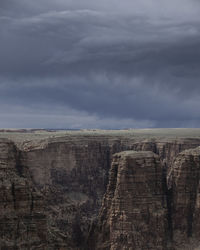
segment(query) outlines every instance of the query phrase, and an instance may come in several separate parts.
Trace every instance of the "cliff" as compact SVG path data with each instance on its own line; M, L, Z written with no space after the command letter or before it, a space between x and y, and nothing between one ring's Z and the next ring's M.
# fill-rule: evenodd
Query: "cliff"
M200 175L200 147L196 147L198 148L182 151L174 160L166 172L160 157L152 152L142 151L126 151L114 155L109 177L109 183L105 194L97 221L93 225L90 232L87 249L104 250L121 250L129 249L138 250L142 249L167 250L177 250L185 249L189 250L200 249L200 193L199 189Z
M171 219L172 223L171 228L172 234L172 241L175 249L200 249L200 192L199 188L200 178L200 147L196 147L198 148L182 151L175 160L173 165L170 170L167 177L168 183L168 189L171 190Z
M113 250L118 241L118 233L121 225L127 225L129 238L142 237L142 230L137 235L136 230L131 234L130 224L136 224L140 229L144 224L145 236L144 241L140 242L144 247L148 239L149 248L155 244L148 235L150 231L148 225L148 221L156 228L156 217L160 213L161 218L165 218L163 223L153 235L158 237L157 241L161 248L167 241L169 246L175 239L176 231L175 227L176 215L173 199L177 200L176 196L172 196L172 189L175 190L175 182L173 169L177 161L177 155L185 150L198 147L200 143L200 137L160 137L136 136L120 132L104 134L84 133L73 133L55 137L51 133L43 137L39 134L29 137L24 133L17 133L17 140L14 133L5 136L11 140L1 139L0 158L0 173L2 177L0 199L5 202L1 205L1 217L0 240L1 248L8 249L42 249L53 250L88 249L94 243L90 236L95 235L97 243L101 237L105 238L105 246L113 245ZM118 180L122 189L117 188L110 184L113 166L117 164L118 155L113 158L112 169L111 165L113 154L126 150L143 151L152 151L148 153L134 153L134 157L129 155L130 161L134 160L141 171L132 174L127 184L123 186L122 183L128 178L131 167L126 170L126 163L118 173ZM113 219L112 225L104 223L105 232L113 231L112 244L107 236L99 228L99 218L109 218L113 207L106 203L108 192L113 194L115 213L119 213L122 222ZM157 195L147 186L143 185L142 179L153 185L157 185ZM135 212L139 214L137 223L134 222L131 210L132 204ZM144 202L149 203L149 212L143 210L139 205ZM134 179L141 178L141 191L137 190L138 183L133 185ZM125 206L125 217L120 212L122 202ZM139 192L136 199L133 194L135 190ZM142 158L146 159L144 164L140 166ZM101 244L95 245L99 249L103 249ZM168 177L169 190L166 183L167 173ZM156 209L155 216L150 212ZM124 224L124 218L130 222ZM165 235L160 237L164 229ZM128 195L129 204L126 198L126 193ZM130 167L135 165L130 162ZM193 230L198 231L196 226ZM154 169L158 169L156 174ZM199 238L195 236L195 241ZM178 156L182 159L183 155ZM148 172L151 168L152 172Z
M149 151L135 152L137 151L126 151L114 155L110 175L108 187L103 201L98 223L98 229L94 229L96 233L90 238L95 240L89 244L90 249L120 250L131 249L139 250L140 249L166 249L165 247L167 243L166 232L167 220L166 222L167 214L165 200L162 183L162 165L158 156Z
M18 164L19 153L13 142L2 140L0 143L0 243L1 249L39 249L47 249L47 230L46 217L44 213L44 204L42 200L43 198L36 190L32 184L30 179L24 177Z

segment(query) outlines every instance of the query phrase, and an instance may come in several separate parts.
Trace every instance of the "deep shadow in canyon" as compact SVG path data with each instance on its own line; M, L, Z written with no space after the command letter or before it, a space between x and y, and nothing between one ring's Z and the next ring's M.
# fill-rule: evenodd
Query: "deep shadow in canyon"
M200 137L171 137L153 138L138 137L121 134L91 135L85 134L75 135L55 137L46 138L39 140L26 140L22 144L10 139L0 139L0 225L0 243L1 249L30 249L65 250L100 249L104 250L131 249L197 249L200 245L200 197L199 188L200 154Z

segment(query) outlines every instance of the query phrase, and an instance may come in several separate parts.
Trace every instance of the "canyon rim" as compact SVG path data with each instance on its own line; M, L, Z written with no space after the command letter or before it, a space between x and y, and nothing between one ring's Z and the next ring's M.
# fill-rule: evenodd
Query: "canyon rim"
M200 250L200 69L200 0L100 0L0 0L0 250Z
M200 129L154 129L148 130L103 131L99 130L86 131L47 131L43 130L1 131L0 136L0 226L0 243L1 249L5 249L78 250L86 249L91 250L129 250L150 249L154 250L199 249L200 245L200 202L199 198L200 164Z

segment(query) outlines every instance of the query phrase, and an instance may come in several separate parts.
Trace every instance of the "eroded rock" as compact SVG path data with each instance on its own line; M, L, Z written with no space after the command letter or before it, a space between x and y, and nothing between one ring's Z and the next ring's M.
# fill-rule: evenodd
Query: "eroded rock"
M24 250L31 249L47 249L47 222L44 210L44 205L42 201L42 198L32 185L30 179L20 175L17 167L18 159L18 151L15 146L14 143L6 140L1 140L0 143L0 245L1 249L11 249L9 250L20 249Z
M99 228L99 235L94 237L99 244L94 246L100 249L109 249L110 229L115 232L112 237L113 241L123 240L128 237L128 249L145 245L145 237L155 233L149 231L147 220L155 229L156 225L155 219L157 215L151 217L147 209L143 209L143 202L148 203L142 193L149 191L149 200L153 205L148 205L150 211L155 207L157 212L160 205L161 217L166 214L166 221L160 226L158 234L158 247L167 242L167 247L171 248L177 234L173 220L177 220L175 214L172 191L176 188L166 189L165 177L161 176L160 169L163 168L164 175L177 164L173 165L174 160L181 151L199 146L200 138L187 139L181 138L177 139L155 138L150 139L119 136L88 136L81 135L46 139L34 141L28 141L19 145L20 149L15 146L13 142L2 139L0 145L0 196L1 200L0 215L1 226L0 233L0 240L1 248L9 249L29 249L68 250L89 249L86 240L91 223L97 219L103 196L107 188L106 198L101 209L101 217L104 223L100 223L105 231ZM116 190L116 183L122 183L129 175L130 170L118 172L111 171L111 175L118 176L118 179L113 178L113 182L109 180L109 185L107 189L108 173L113 154L124 150L151 151L159 155L162 162L162 168L158 156L152 155L155 160L153 167L148 167L148 160L145 164L142 160L134 160L145 166L135 173L138 179L143 178L147 179L150 186L139 184L142 188L134 190L132 184L134 173L130 173L131 179L124 185L120 184L121 188ZM192 237L188 237L186 232L185 237L192 240L191 246L198 237L199 228L192 222ZM138 211L135 222L130 222L132 203L137 204L132 211ZM155 198L150 187L155 187L155 183L161 188ZM118 238L121 225L126 226L128 234L123 234ZM158 179L148 170L156 167L158 168ZM142 238L142 242L135 243L132 247L130 241L136 237ZM117 214L123 203L125 212ZM116 215L112 217L108 211L111 211L111 206ZM156 243L152 240L148 241L148 247ZM105 218L112 219L112 228ZM108 195L115 197L115 191L117 199L108 199ZM185 247L189 249L187 244L181 246L177 243L176 247ZM161 233L165 229L165 236L161 239ZM113 244L113 249L123 246ZM198 212L195 212L193 216L198 219ZM197 211L198 204L196 200L195 211ZM134 224L140 229L137 233ZM173 177L175 171L169 171ZM182 158L184 154L177 157L177 159ZM89 241L91 247L94 242ZM181 179L176 182L181 184ZM137 193L140 189L144 192ZM176 183L174 176L172 181ZM131 198L125 199L126 195ZM144 214L148 212L148 217Z
M114 155L110 173L109 183L103 202L98 221L98 226L94 230L94 234L90 236L95 240L90 243L90 249L104 249L121 250L132 249L136 250L143 249L166 249L167 239L166 240L167 214L165 200L165 195L163 190L162 177L162 165L158 156L152 152L148 151L141 152L131 151L126 151Z
M200 180L200 147L196 147L198 148L183 151L178 155L171 168L168 175L168 187L172 190L171 195L172 195L171 210L173 241L174 247L177 249L195 249L195 247L200 247L200 192L199 188Z

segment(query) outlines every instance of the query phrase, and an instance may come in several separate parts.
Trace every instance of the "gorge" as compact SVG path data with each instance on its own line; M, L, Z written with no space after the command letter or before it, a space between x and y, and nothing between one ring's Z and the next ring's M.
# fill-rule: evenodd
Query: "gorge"
M65 131L61 132L51 131L0 131L0 246L2 250L27 249L54 250L129 250L150 249L155 250L200 249L200 194L199 190L200 172L200 129L192 130L188 129L160 130L100 131Z

